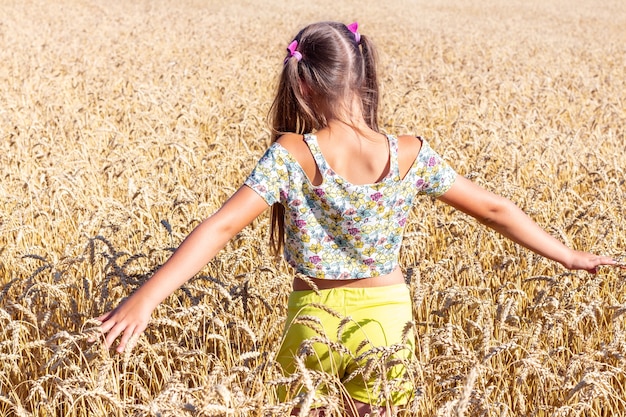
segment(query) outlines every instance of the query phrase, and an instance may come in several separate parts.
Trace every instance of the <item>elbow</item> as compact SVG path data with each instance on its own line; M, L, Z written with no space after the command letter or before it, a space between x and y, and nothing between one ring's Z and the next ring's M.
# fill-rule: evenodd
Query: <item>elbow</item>
M481 223L492 228L498 229L502 226L508 226L515 221L516 213L519 209L511 200L486 190L480 187L463 177L459 177L451 189L439 198L443 201L450 205L471 216Z
M496 228L507 223L507 220L511 219L513 214L517 207L512 201L504 197L494 195L487 201L486 201L482 209L476 217L479 222L491 228Z

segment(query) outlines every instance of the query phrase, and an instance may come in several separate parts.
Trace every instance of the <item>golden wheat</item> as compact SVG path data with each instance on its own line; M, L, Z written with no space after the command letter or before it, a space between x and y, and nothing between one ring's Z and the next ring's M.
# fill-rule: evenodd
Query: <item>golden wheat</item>
M406 376L416 389L412 401L387 415L568 416L589 415L626 416L626 323L625 235L626 117L626 12L620 0L531 1L437 2L275 2L170 0L104 3L75 1L9 0L0 3L0 322L0 416L283 416L298 408L301 416L320 404L333 416L349 405L339 379L305 369L302 358L312 352L310 342L301 347L297 373L285 378L273 359L280 345L292 272L268 253L265 214L231 241L206 268L158 307L145 334L134 341L135 349L120 356L89 339L98 329L93 318L119 304L163 263L188 232L236 190L269 143L266 117L287 43L302 25L317 20L357 21L380 48L381 124L390 133L413 133L425 137L461 174L515 201L541 225L572 247L613 255L623 268L603 267L597 275L570 272L511 243L467 217L429 199L419 199L409 221L401 258L414 301L414 323L407 323L404 335L417 335L415 355ZM400 345L382 349L364 343L357 352L364 365L348 378L374 373L382 399L403 382L385 378ZM279 387L295 394L302 385L308 389L284 404L277 401ZM329 334L315 340L344 351ZM325 309L340 319L339 336L351 319ZM298 322L318 330L318 321L302 316ZM328 394L315 397L314 390L323 387Z

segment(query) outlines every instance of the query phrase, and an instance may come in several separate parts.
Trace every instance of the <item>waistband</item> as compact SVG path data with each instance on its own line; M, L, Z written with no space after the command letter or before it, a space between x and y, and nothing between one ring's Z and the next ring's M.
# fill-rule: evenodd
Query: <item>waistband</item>
M292 291L289 296L288 303L288 307L293 308L298 308L308 304L315 303L323 304L330 307L343 307L389 303L403 303L410 302L410 292L409 287L405 284L397 284L388 286L361 288L345 287L341 287L316 291L312 290L308 290Z

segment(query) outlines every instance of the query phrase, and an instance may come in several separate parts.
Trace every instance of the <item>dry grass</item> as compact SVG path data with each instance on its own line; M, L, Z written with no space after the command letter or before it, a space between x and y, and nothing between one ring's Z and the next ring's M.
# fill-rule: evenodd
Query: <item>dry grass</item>
M269 142L265 118L286 45L299 26L320 19L357 20L380 47L383 93L382 123L387 131L421 133L461 172L481 184L513 199L553 234L575 247L624 257L625 249L626 37L626 12L621 1L486 1L473 6L459 0L366 2L267 3L182 0L122 2L10 0L0 3L0 305L0 416L213 416L281 416L298 403L305 411L313 399L304 396L284 405L275 399L278 385L329 383L331 395L321 399L332 411L340 408L340 385L304 371L284 380L273 362L283 324L291 273L269 256L266 246L267 218L262 217L233 240L199 275L159 307L150 327L132 354L118 355L86 342L93 316L109 309L144 281L200 219L210 214L238 187ZM412 280L418 345L409 376L416 386L415 399L401 415L546 416L626 416L626 295L624 270L603 268L597 276L569 272L514 245L441 204L421 200L408 227L401 263Z

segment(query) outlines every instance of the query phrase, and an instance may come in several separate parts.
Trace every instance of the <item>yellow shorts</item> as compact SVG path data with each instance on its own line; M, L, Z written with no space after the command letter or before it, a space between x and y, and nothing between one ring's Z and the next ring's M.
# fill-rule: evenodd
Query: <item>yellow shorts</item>
M408 402L413 392L412 378L408 376L406 364L413 360L415 343L412 328L412 307L409 289L405 284L368 288L339 288L319 291L319 295L313 291L292 291L288 303L288 312L282 345L276 357L287 377L299 373L296 357L299 357L307 370L319 371L336 376L352 399L371 405L402 405ZM308 392L301 382L295 387L279 387L279 394L282 401L286 401L303 392ZM316 394L328 394L328 386L323 383L315 386Z

